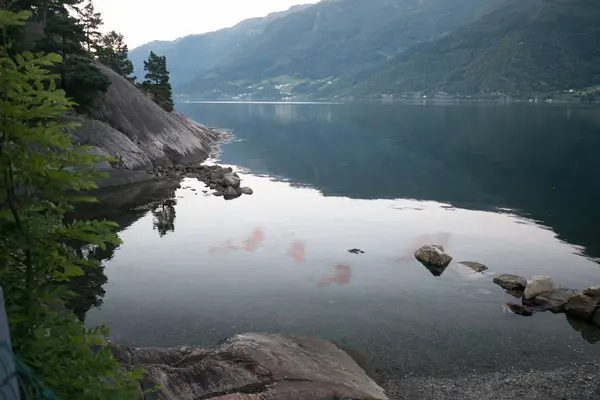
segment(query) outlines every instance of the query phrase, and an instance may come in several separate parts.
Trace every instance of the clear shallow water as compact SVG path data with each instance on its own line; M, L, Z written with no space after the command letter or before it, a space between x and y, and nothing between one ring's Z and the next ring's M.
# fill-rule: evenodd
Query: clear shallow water
M107 323L116 339L143 345L212 344L228 336L245 331L281 331L302 333L343 342L370 352L381 374L409 373L454 374L470 370L487 371L509 367L550 368L574 361L600 358L599 331L566 319L564 315L537 314L527 319L503 312L501 304L514 300L491 282L495 274L550 275L566 287L581 288L600 284L597 187L600 147L600 110L576 107L423 106L367 104L338 105L248 104L180 104L178 110L205 124L233 130L238 140L224 146L219 162L240 170L244 185L252 187L256 193L230 202L202 193L203 183L185 179L180 189L149 188L148 200L171 196L177 203L151 212L131 211L123 196L135 197L135 190L113 194L113 218L121 222L123 244L106 262L103 305L87 312L88 324ZM443 244L456 261L439 277L435 277L412 257L414 248L427 243ZM476 274L457 263L466 260L481 261L491 269L485 274ZM355 256L346 250L358 247L367 253Z

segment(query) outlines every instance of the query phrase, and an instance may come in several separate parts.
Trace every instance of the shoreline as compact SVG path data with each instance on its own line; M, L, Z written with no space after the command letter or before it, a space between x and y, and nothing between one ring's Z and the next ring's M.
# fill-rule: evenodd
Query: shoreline
M600 399L600 385L598 381L600 374L600 366L596 363L588 362L586 363L573 363L561 368L547 371L541 370L520 371L515 369L509 369L501 372L483 373L474 372L463 376L445 378L421 376L406 376L395 378L389 377L379 383L385 389L390 400L423 400L427 399L444 400L481 400L485 399L512 400L563 400L595 400Z

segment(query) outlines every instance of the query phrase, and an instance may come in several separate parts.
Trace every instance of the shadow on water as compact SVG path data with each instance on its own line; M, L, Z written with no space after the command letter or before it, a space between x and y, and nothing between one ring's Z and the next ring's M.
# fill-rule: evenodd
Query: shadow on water
M174 196L175 190L179 187L179 183L171 181L164 182L151 182L130 186L96 191L90 194L98 199L100 203L84 205L77 209L73 217L79 219L107 219L119 223L119 232L126 229L139 219L148 213L149 208L154 218L153 225L161 237L175 230L175 203ZM108 279L104 272L103 264L113 258L118 246L108 244L104 250L98 247L81 247L77 249L79 256L95 260L101 264L100 268L84 268L84 275L73 278L69 284L69 289L77 295L67 302L67 307L72 310L81 321L85 320L86 313L92 308L102 305L105 292L103 286L107 283Z
M563 241L584 247L583 253L592 258L600 258L600 243L595 221L600 219L597 202L600 197L600 187L594 184L600 172L600 163L596 156L600 151L600 109L580 107L555 107L472 105L448 106L406 106L359 103L342 105L243 104L239 105L181 104L179 110L206 124L232 129L239 140L227 146L222 158L223 162L244 166L258 173L284 178L301 186L318 188L324 195L364 199L408 198L435 201L466 209L495 210L509 209L552 228Z

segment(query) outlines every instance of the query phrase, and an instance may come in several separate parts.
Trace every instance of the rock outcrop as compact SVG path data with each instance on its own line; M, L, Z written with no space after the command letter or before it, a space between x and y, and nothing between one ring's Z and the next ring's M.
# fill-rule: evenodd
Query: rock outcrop
M205 349L189 347L169 348L140 348L110 344L118 361L127 366L142 365L145 370L141 385L143 391L161 385L163 389L147 397L159 400L182 400L203 399L226 400L305 400L345 399L382 400L388 399L383 389L377 385L353 359L350 355L329 341L279 334L242 334L227 340L214 349Z
M160 166L169 166L204 161L211 151L211 145L218 140L218 134L176 112L169 113L157 105L147 96L125 79L110 69L96 62L98 69L108 77L111 83L106 93L100 95L88 116L70 116L68 119L82 125L71 132L74 142L92 146L97 154L108 155L118 160L116 163L99 165L97 167L110 173L111 178L99 182L99 186L111 186L132 183L152 179L145 171Z

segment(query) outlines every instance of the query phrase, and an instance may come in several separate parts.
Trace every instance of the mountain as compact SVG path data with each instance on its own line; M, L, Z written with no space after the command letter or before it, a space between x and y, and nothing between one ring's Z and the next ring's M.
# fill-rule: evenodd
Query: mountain
M517 95L531 95L574 90L580 90L600 85L600 2L596 0L511 0L498 9L438 40L418 45L400 54L391 61L388 67L359 83L354 88L339 88L342 93L364 96L387 94L408 94L416 92L476 95L499 92Z
M139 46L129 52L129 57L134 65L134 74L142 81L144 76L143 62L148 59L149 53L153 50L156 54L166 56L172 84L174 87L191 80L199 74L215 66L230 54L244 48L245 44L261 34L269 23L275 19L302 9L308 6L300 5L283 12L273 13L265 17L249 19L241 22L233 27L203 34L185 36L174 41L155 41Z
M271 97L283 96L287 93L295 94L312 93L335 82L339 78L378 68L400 53L418 43L434 40L472 21L501 4L506 0L324 0L319 3L301 8L274 18L262 25L263 29L249 40L243 41L234 49L229 48L217 58L211 59L212 67L208 70L203 66L195 79L184 85L175 85L177 91L201 96L214 97L251 92L256 96ZM197 43L207 40L204 35L188 39ZM189 53L174 58L190 58ZM171 63L181 62L171 57ZM198 58L207 56L200 53Z

